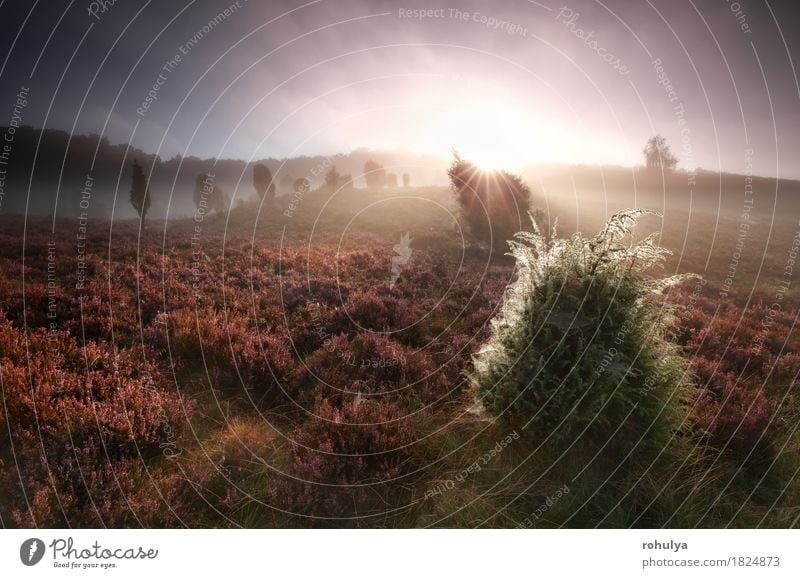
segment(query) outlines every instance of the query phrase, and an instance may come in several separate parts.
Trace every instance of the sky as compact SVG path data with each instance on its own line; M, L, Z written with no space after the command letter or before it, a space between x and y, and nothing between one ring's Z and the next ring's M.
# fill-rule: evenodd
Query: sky
M683 167L775 176L800 179L800 87L796 76L800 51L800 8L795 0L748 1L708 0L505 0L501 1L271 0L119 0L102 3L79 0L0 0L0 127L15 121L33 126L104 135L113 143L130 143L168 159L177 154L250 160L343 152L362 147L449 156L454 149L480 163L515 170L532 163L640 165L645 141L655 133L664 135ZM20 109L17 94L27 89L26 105Z

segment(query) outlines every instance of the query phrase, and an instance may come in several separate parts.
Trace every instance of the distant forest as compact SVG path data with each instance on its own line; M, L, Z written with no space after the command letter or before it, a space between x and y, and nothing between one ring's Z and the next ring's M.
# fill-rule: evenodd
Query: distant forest
M410 186L445 186L448 159L430 155L363 149L330 156L302 156L289 159L254 159L250 164L240 159L202 159L195 156L164 158L124 144L113 144L96 134L71 136L64 131L23 126L16 130L8 164L0 212L52 215L55 206L57 217L69 217L81 214L80 204L88 175L92 178L91 197L87 214L94 217L131 218L137 216L128 200L134 159L144 168L152 195L152 206L148 214L154 218L190 216L194 210L192 197L198 174L213 173L217 184L226 192L234 205L256 198L251 167L256 164L266 165L271 172L277 195L292 194L294 180L307 178L312 189L323 186L325 173L334 165L340 173L353 175L358 188L368 185L363 177L365 163L374 160L390 172L410 175ZM600 201L606 195L629 195L635 192L636 199L654 202L666 196L687 209L730 212L740 211L746 176L698 170L693 183L684 170L663 174L640 167L547 165L526 167L521 173L534 190L557 196L579 195ZM764 177L752 177L752 186L765 200L779 197L781 210L792 210L800 205L800 182ZM761 202L762 215L772 213L772 202Z
M89 215L97 217L110 217L113 208L114 218L127 218L136 216L128 200L134 159L144 167L152 194L151 217L164 217L169 203L169 217L189 216L194 210L192 196L197 175L210 172L214 174L216 183L232 197L234 203L255 197L251 166L263 163L271 170L278 195L291 194L295 179L308 178L313 188L323 185L325 172L334 164L340 172L357 176L362 174L364 165L369 160L376 160L386 167L402 165L402 172L409 173L412 186L419 184L444 184L447 160L436 157L375 151L363 149L330 156L302 156L290 159L255 159L250 163L237 159L202 159L195 156L164 158L124 144L113 144L98 135L70 135L65 131L22 126L16 132L8 164L2 212L52 215L58 190L57 216L75 216L81 211L79 204L88 174L93 178ZM364 186L363 178L356 178L356 186ZM29 183L31 188L30 201L27 194ZM113 207L115 190L118 202ZM6 127L0 127L0 133L6 133Z

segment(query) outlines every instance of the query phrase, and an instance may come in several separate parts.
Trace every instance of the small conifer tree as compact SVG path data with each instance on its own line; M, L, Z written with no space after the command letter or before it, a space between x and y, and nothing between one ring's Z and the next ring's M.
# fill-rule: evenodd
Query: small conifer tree
M151 196L143 169L134 159L130 194L129 198L132 205L139 215L142 222L145 222L147 213L151 204Z
M669 321L669 309L648 297L693 276L681 275L651 282L645 273L663 260L669 251L657 245L654 234L639 242L621 242L647 210L628 210L612 217L598 236L588 239L577 233L570 238L545 238L533 218L533 232L519 232L510 244L519 274L504 296L501 312L492 323L492 336L475 357L473 374L484 408L532 439L573 440L579 437L587 444L608 445L616 455L624 456L634 445L641 449L664 443L682 406L682 363L673 346L663 337Z

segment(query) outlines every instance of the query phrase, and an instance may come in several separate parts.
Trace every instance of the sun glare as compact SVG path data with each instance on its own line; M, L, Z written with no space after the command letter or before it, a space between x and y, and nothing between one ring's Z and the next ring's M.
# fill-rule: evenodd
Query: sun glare
M527 165L542 160L542 139L548 136L542 134L544 125L523 109L503 103L477 102L447 110L431 124L427 141L420 146L438 152L456 150L462 158L469 160L485 170L506 170L517 172Z

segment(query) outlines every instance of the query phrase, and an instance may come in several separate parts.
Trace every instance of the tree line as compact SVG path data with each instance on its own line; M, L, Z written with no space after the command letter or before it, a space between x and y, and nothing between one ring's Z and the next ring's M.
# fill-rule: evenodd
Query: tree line
M194 206L198 209L220 212L231 206L231 199L227 192L216 184L213 174L206 172L197 175L193 193ZM132 167L131 188L129 194L129 201L143 222L146 218L152 201L152 197L142 165L135 158ZM266 165L259 163L252 167L252 182L256 199L270 203L274 200L278 189L271 171ZM398 176L394 173L387 173L384 167L372 159L364 163L364 180L369 189L394 188L398 187ZM333 164L324 176L324 186L330 193L353 187L353 177L349 174L341 174ZM283 194L303 194L311 189L311 181L305 177L295 178L287 174L282 177L279 184ZM411 181L409 173L402 173L402 187L409 187Z

